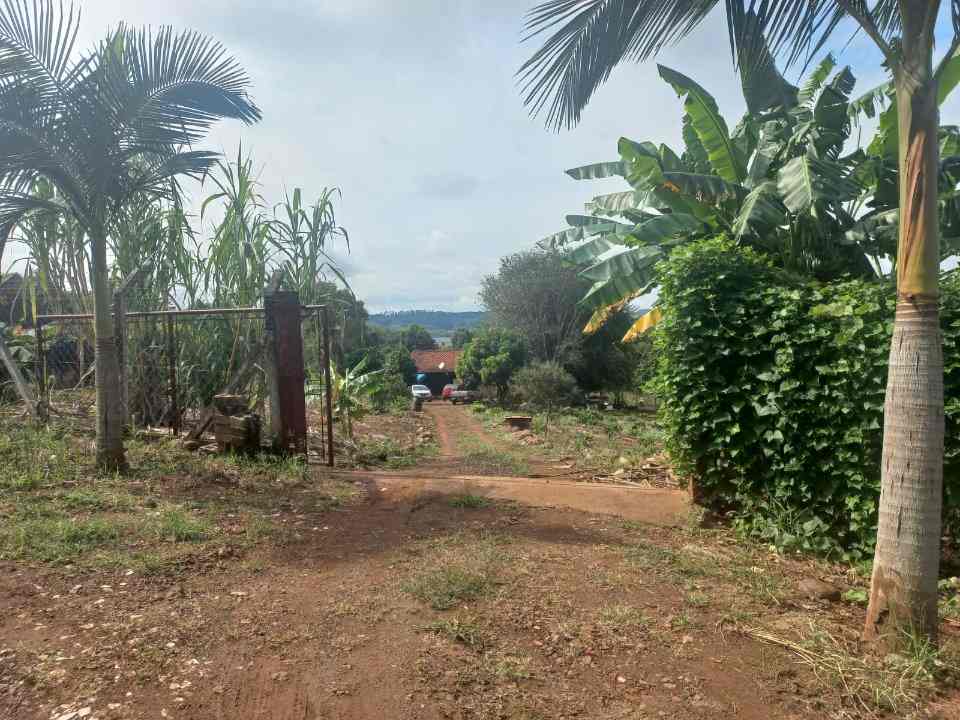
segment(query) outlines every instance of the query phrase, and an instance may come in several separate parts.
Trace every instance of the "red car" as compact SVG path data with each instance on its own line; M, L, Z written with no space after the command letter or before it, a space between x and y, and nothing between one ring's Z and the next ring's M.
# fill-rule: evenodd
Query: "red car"
M451 398L451 394L459 388L459 386L455 384L448 384L443 387L441 395L441 399L449 401Z

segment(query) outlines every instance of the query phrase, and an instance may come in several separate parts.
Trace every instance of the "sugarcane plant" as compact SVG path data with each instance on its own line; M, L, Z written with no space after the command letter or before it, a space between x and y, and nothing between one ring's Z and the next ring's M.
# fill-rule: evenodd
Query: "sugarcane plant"
M115 230L120 213L132 197L142 194L160 198L168 195L171 179L181 175L201 177L216 161L215 153L191 149L217 120L230 117L250 124L260 119L260 111L247 95L248 76L219 43L194 31L136 29L121 25L86 53L75 53L80 12L49 0L4 0L0 8L0 236L7 237L10 228L32 213L72 217L85 233L90 259L96 345L97 422L97 462L108 470L124 467L123 418L118 382L119 370L111 315L107 239ZM41 177L56 188L57 195L45 198L30 192Z

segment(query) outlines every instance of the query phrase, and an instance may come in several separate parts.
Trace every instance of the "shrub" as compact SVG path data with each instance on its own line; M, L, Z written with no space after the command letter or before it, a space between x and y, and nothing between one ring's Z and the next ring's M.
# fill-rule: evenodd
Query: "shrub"
M890 284L855 280L824 284L804 282L774 268L761 254L719 237L679 249L659 267L663 320L657 329L658 379L668 446L681 471L695 474L710 502L737 509L738 524L749 533L785 548L840 555L851 560L872 553L875 538L886 370L894 307L894 292ZM950 278L943 284L942 321L945 339L947 430L945 461L945 520L949 530L958 526L960 495L955 483L960 471L960 348L960 281Z
M550 362L543 362L527 366L515 373L511 382L511 392L521 401L530 404L533 408L550 412L560 407L572 405L577 399L579 392L575 378L559 364Z

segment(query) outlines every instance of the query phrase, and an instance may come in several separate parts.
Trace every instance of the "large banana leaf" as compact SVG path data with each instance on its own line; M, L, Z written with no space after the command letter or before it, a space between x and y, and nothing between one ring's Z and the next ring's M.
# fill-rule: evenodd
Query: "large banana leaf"
M797 96L798 103L811 109L813 101L831 73L836 65L836 61L832 54L828 54L817 66L802 85L799 90Z
M696 82L682 74L662 65L657 65L662 78L669 83L680 96L685 96L685 109L716 173L729 182L741 184L746 175L744 158L740 156L730 138L728 129L714 98Z
M598 236L572 249L564 256L566 260L577 266L591 265L597 262L601 257L614 248L618 246L610 242L602 236Z
M543 248L556 249L564 247L570 244L584 240L590 235L583 227L571 227L544 237L537 244Z
M685 113L682 123L682 134L685 148L685 152L684 156L690 171L708 173L712 170L707 152L699 138L689 115Z
M586 278L594 281L590 289L579 304L584 307L592 310L619 302L627 297L648 292L654 283L654 265L663 255L662 251L656 247L628 248L597 263L581 273Z
M816 130L811 139L821 155L837 157L841 151L849 134L850 119L848 112L849 97L856 81L848 66L844 67L824 87L814 103L813 116L813 124Z
M628 172L628 167L623 161L611 161L607 162L595 163L566 170L565 173L574 179L581 180L601 179L620 176L626 177Z
M574 226L542 238L538 244L542 247L556 249L588 238L597 235L607 234L617 236L626 236L634 231L634 226L616 222L608 219L589 216L582 216L568 215L566 220Z
M572 227L584 228L588 232L598 234L602 233L606 234L623 235L629 234L633 230L634 226L621 223L606 218L589 215L568 214L565 218L568 224Z
M849 102L848 111L852 122L857 123L861 114L871 119L889 102L894 90L892 81L888 81L872 88Z
M694 216L685 214L671 213L652 218L636 226L630 234L627 242L633 246L655 246L665 242L676 236L696 232L704 229L704 223Z
M590 202L585 205L586 212L594 212L605 211L618 214L627 210L657 207L657 198L653 191L640 191L630 190L621 192L595 196Z
M786 222L785 209L777 194L777 184L771 181L767 181L757 186L747 195L733 224L733 232L739 241L745 234L776 226Z
M640 336L660 322L662 318L662 310L658 307L654 307L636 321L629 329L622 339L622 342L629 343L636 341Z
M582 271L581 276L594 282L604 282L620 276L626 276L642 270L648 266L650 259L663 254L657 247L629 247L621 246L616 248L616 251Z
M823 203L834 205L856 198L860 191L859 185L850 179L845 168L838 162L806 154L792 159L785 164L778 174L778 188L784 204L792 212L797 213L806 212L816 204Z
M665 144L661 144L659 150L659 155L663 172L680 171L687 170L681 158L670 148Z
M740 72L742 90L749 114L757 115L768 109L781 107L787 108L796 104L797 88L786 81L778 70L773 56L756 12L751 10L744 12L732 12L728 17L732 24L731 33L736 38L737 66Z
M639 290L627 296L614 303L600 307L592 314L582 331L583 335L588 336L593 335L605 325L608 320L623 309L628 303L644 294Z
M748 173L748 185L754 186L766 180L771 166L777 157L783 146L779 136L781 128L781 124L775 121L768 121L760 128L758 144L751 160Z
M663 172L664 183L667 184L667 189L676 190L696 198L699 202L712 203L724 200L743 198L747 192L742 186L728 182L718 176L686 172Z

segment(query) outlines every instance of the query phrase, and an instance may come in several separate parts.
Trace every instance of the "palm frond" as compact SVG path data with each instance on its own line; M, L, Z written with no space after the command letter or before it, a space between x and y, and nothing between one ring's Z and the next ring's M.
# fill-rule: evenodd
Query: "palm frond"
M39 211L51 214L62 214L68 210L65 206L53 200L40 197L30 193L25 193L7 190L0 190L0 227L12 227L22 221L24 217L30 213Z
M261 111L246 93L251 81L246 73L219 42L194 31L176 32L165 26L155 34L149 29L129 30L124 33L122 62L126 73L124 88L115 88L116 120L120 128L128 129L133 143L163 146L188 144L201 138L213 123L221 119L237 119L249 124L261 119Z
M591 97L616 66L625 60L644 61L657 54L661 49L685 37L711 14L721 0L548 0L534 7L527 16L525 41L549 32L541 47L517 70L523 99L534 115L545 112L547 126L556 129L574 127ZM870 36L888 49L901 30L898 0L876 0L871 7L863 0L723 0L732 55L750 87L756 88L763 76L777 86L771 97L787 88L770 73L772 57L785 57L787 66L799 60L806 62L817 55L845 19L853 17L870 28ZM761 104L770 100L761 94L755 96Z
M548 125L557 129L574 127L591 96L621 61L628 57L640 60L648 58L664 46L684 37L706 17L719 0L549 0L531 9L526 22L526 41L556 27L554 32L518 71L525 102L535 115L546 108Z
M79 26L79 11L71 4L64 10L62 3L56 6L52 0L4 0L0 9L0 81L12 81L29 86L41 95L48 97L64 93L65 79L72 70L71 60Z

